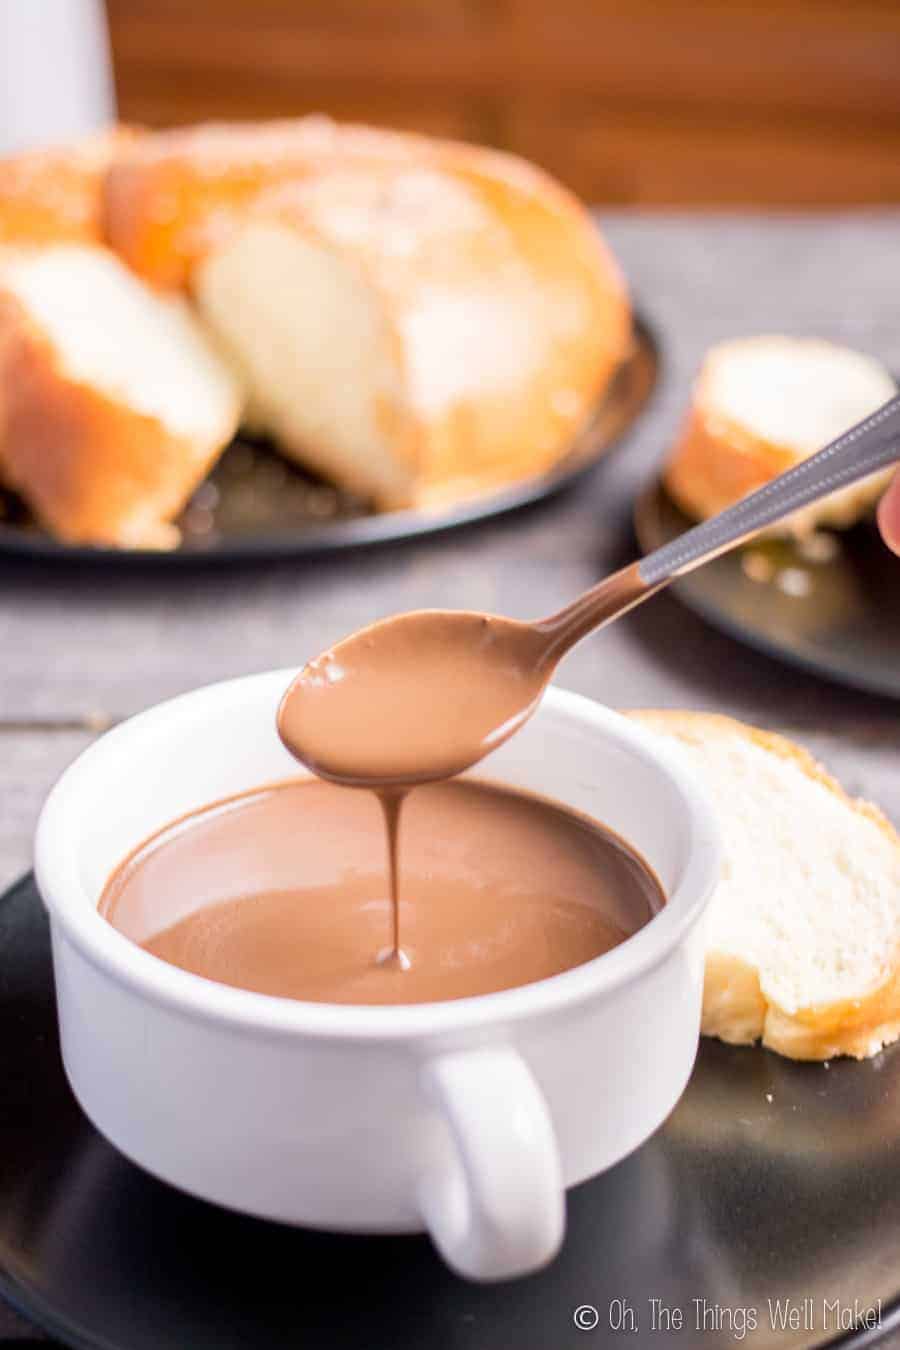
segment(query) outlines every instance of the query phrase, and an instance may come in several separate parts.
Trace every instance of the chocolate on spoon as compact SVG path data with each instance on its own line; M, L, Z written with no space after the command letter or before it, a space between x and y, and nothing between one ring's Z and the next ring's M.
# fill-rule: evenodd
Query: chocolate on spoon
M505 742L533 713L560 659L578 640L636 605L678 577L735 546L799 508L888 465L900 455L900 395L825 448L718 515L596 585L555 616L529 623L474 612L431 610L408 613L376 623L347 638L305 666L283 697L278 716L279 735L295 757L323 778L345 785L398 792L460 773Z

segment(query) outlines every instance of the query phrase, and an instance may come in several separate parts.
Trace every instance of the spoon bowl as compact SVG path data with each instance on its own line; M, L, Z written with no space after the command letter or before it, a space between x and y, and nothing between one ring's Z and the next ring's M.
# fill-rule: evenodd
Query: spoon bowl
M321 777L345 786L402 789L452 776L467 769L505 741L534 712L554 667L542 659L547 642L532 624L468 611L426 610L383 620L355 633L307 664L288 688L278 711L278 734L294 756Z

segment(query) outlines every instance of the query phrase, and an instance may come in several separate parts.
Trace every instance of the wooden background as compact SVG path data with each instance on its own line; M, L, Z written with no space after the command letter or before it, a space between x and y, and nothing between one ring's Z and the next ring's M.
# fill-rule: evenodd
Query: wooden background
M670 205L755 204L813 206L900 201L900 4L895 0L108 0L122 116L158 125L215 117L252 118L318 111L492 143L525 154L551 169L588 199L604 203Z

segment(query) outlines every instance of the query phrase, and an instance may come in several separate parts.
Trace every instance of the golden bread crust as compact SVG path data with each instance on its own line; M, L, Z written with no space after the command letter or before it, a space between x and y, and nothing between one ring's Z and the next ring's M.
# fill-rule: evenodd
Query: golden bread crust
M135 141L137 133L126 127L117 127L85 138L73 144L19 154L0 161L0 245L33 245L65 242L98 243L102 236L102 192L105 175L115 156Z
M684 421L663 472L663 482L674 502L693 519L705 519L725 509L794 465L796 457L792 452L755 436L746 428L710 410L705 401L701 387L695 394L694 402Z
M116 159L105 182L103 213L106 238L136 272L159 287L185 287L197 262L216 244L222 241L246 208L266 189L307 177L345 162L409 161L429 144L427 138L404 133L338 125L321 116L291 120L242 124L212 123L176 128L147 135Z
M159 419L136 411L90 385L78 382L61 369L54 349L14 295L0 290L0 389L4 390L4 480L23 496L40 521L58 537L69 542L128 547L166 548L178 543L178 531L169 523L207 472L221 446L201 446L192 439L173 434Z
M226 234L232 223L264 190L343 168L397 168L429 165L481 180L487 192L493 184L518 197L539 197L558 217L569 217L581 231L589 221L578 199L541 170L520 158L490 148L387 129L337 123L321 115L295 119L253 123L208 123L145 134L122 146L105 179L103 212L107 240L139 274L159 286L184 287L197 260ZM608 254L604 264L614 267L619 290L623 284Z
M521 304L521 322L543 341L540 360L529 368L524 359L514 393L481 387L476 370L467 394L445 410L440 424L431 426L420 500L427 507L548 471L570 446L629 350L632 338L631 311L624 280L605 242L579 203L529 166L510 165L505 158L503 176L483 171L477 163L454 173L500 223L509 245L505 268L528 277L535 308L510 291L510 310ZM578 320L568 324L558 321L560 315L578 310ZM474 299L482 282L474 271L469 282Z
M842 1000L788 1013L766 997L755 969L731 953L707 952L702 1024L702 1033L735 1043L747 1043L760 1039L769 1048L794 1059L826 1060L841 1054L865 1059L900 1037L900 951L895 953L892 976L860 999ZM685 730L701 738L723 734L740 736L772 754L794 763L804 774L836 795L851 810L875 823L899 851L900 839L894 827L875 804L850 797L841 786L807 751L784 736L744 724L728 716L713 713L665 710L635 710L627 715L651 728L676 737Z

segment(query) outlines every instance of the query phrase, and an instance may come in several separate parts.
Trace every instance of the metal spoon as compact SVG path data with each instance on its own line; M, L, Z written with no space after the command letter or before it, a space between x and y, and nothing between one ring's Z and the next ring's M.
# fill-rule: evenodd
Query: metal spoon
M694 527L679 538L606 578L553 616L530 623L465 611L419 611L383 620L347 638L304 668L286 693L279 711L279 734L294 755L321 776L346 785L402 789L462 772L506 740L532 713L562 656L584 636L620 616L673 581L803 507L892 463L900 454L900 395L814 455L723 512Z

